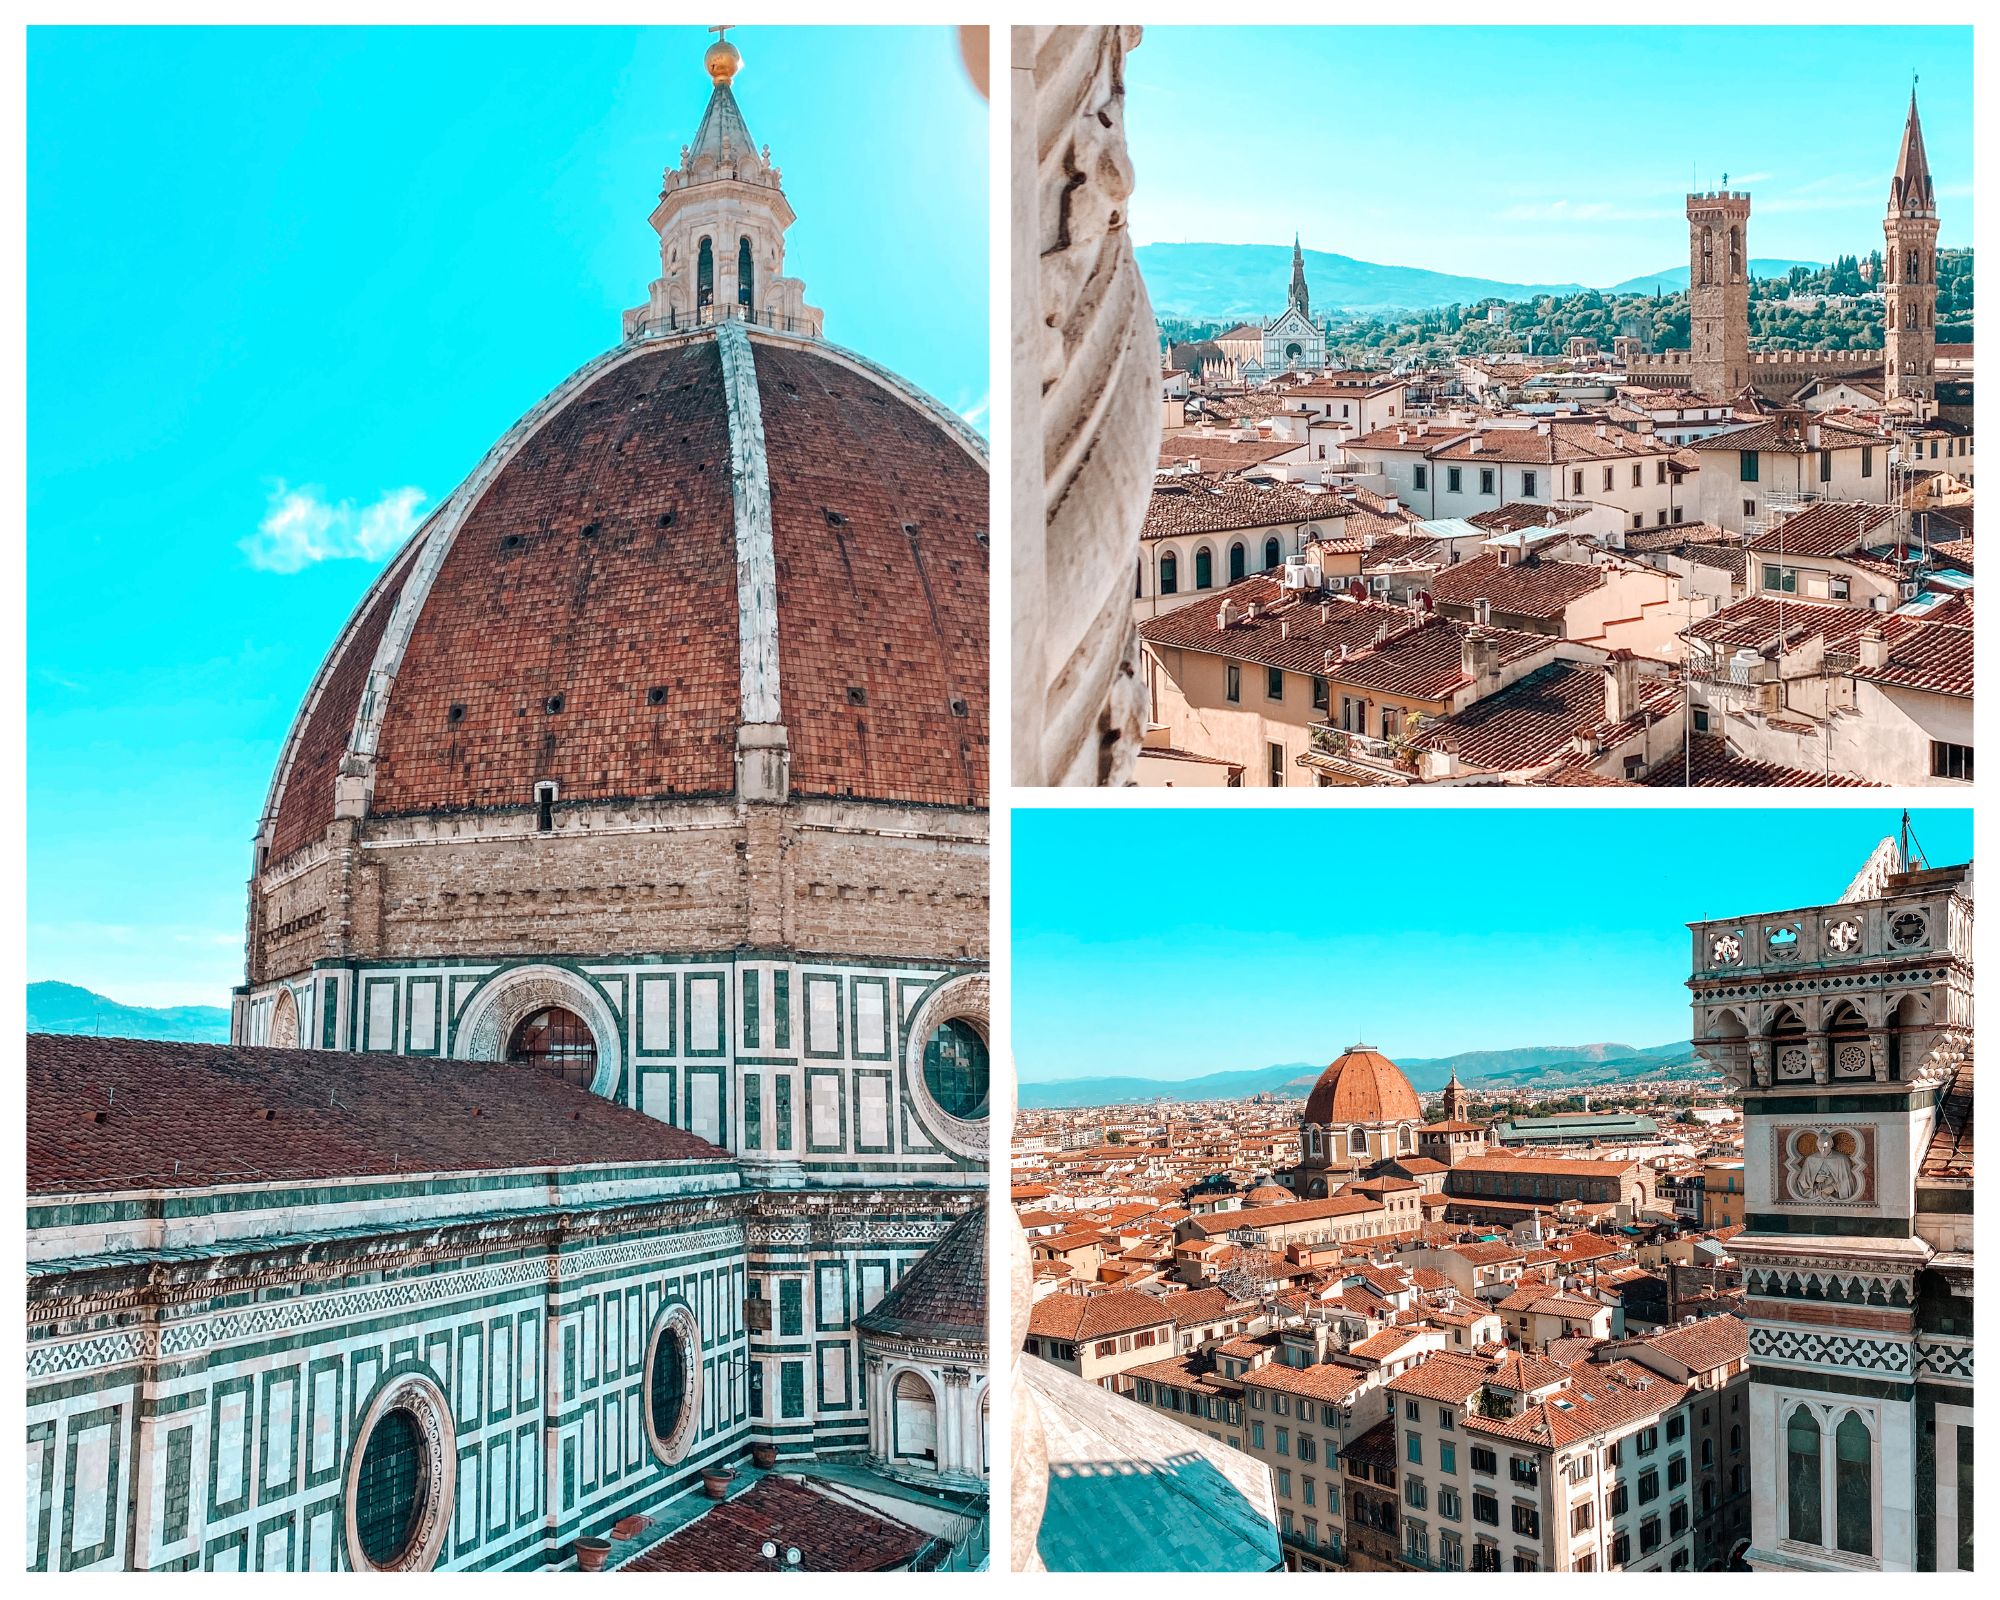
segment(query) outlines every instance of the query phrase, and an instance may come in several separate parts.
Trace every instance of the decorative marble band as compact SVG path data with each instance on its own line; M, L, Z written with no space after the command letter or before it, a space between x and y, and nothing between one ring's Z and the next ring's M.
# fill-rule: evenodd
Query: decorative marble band
M1829 1366L1901 1377L1913 1376L1915 1370L1912 1347L1907 1341L1867 1339L1846 1334L1830 1334L1752 1325L1749 1331L1749 1355L1754 1363L1761 1360L1780 1361L1823 1367Z
M1916 1370L1918 1376L1973 1383L1973 1345L1969 1342L1932 1340L1919 1337L1916 1347Z
M532 1285L565 1283L606 1270L741 1248L741 1235L736 1228L716 1228L690 1234L673 1234L596 1246L564 1255L542 1255L487 1267L421 1276L362 1288L245 1307L152 1327L124 1329L30 1347L26 1374L30 1381L72 1375L127 1364L173 1359L255 1339L288 1334L395 1311L414 1311L458 1298Z

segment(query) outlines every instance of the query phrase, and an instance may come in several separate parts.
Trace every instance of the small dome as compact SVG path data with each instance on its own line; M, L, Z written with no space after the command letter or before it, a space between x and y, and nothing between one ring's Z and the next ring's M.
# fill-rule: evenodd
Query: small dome
M1321 1075L1308 1098L1302 1120L1308 1125L1377 1124L1407 1120L1420 1123L1423 1119L1422 1106L1408 1079L1390 1059L1368 1046L1357 1043L1332 1062Z
M1260 1206L1291 1203L1296 1197L1289 1191L1280 1186L1270 1183L1264 1183L1254 1187L1245 1194L1243 1201L1244 1206Z

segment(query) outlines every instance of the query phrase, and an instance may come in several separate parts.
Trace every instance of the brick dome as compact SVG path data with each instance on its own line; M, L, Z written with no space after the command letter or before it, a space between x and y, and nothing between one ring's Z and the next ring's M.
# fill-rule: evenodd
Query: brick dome
M544 783L567 802L726 796L738 791L745 729L781 728L792 795L978 809L987 803L988 476L983 447L958 419L877 367L811 336L728 322L629 341L581 370L533 409L391 562L334 645L297 720L274 780L263 841L267 867L319 841L336 815L374 817L532 809Z
M1386 1056L1366 1045L1356 1044L1331 1063L1320 1076L1308 1098L1302 1120L1305 1124L1317 1126L1422 1121L1422 1108L1418 1096L1401 1070Z

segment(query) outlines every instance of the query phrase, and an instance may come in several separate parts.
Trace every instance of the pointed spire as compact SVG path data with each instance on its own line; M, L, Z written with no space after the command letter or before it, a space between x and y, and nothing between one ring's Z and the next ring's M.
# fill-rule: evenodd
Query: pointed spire
M1309 300L1299 236L1295 230L1294 255L1291 286L1288 304L1309 318Z
M1914 82L1896 170L1893 177L1888 207L1889 215L1935 215L1935 196L1921 129Z

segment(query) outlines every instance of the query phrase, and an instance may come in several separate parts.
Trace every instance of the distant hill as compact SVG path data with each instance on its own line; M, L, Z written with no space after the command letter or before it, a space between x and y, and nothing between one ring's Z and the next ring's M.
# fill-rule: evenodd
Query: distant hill
M1671 294L1686 289L1689 279L1689 265L1684 262L1654 273L1640 275L1607 287L1609 293L1651 293L1655 291ZM1750 262L1751 275L1755 278L1783 278L1796 266L1818 271L1825 263L1777 258L1752 258Z
M27 1031L40 1033L89 1034L131 1038L226 1043L229 1037L230 1014L227 1008L201 1005L161 1008L123 1005L80 986L54 981L44 981L27 984Z
M1497 1091L1533 1089L1555 1091L1659 1077L1696 1078L1713 1075L1687 1042L1677 1042L1643 1049L1612 1043L1473 1051L1442 1058L1414 1059L1397 1063L1420 1092L1442 1089L1455 1071L1466 1086ZM1162 1098L1184 1101L1246 1098L1263 1092L1304 1097L1325 1065L1294 1062L1175 1081L1127 1077L1099 1077L1021 1084L1020 1105L1026 1110L1137 1103Z
M1251 244L1156 243L1137 247L1136 254L1156 316L1212 318L1268 318L1283 310L1290 280L1291 246ZM1422 310L1496 297L1517 301L1539 294L1569 294L1585 286L1575 284L1529 285L1370 262L1310 249L1303 254L1314 317L1327 313L1377 315L1390 310Z

